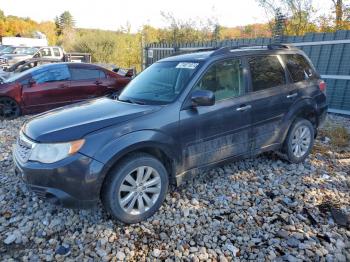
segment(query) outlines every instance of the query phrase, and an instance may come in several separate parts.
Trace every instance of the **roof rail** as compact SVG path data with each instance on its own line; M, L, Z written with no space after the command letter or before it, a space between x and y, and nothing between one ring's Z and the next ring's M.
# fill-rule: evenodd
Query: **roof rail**
M175 52L170 55L171 56L176 56L181 54L185 54L189 53L198 52L213 51L219 49L216 47L184 47L182 48L174 48Z
M216 49L210 56L215 56L228 53L228 51L229 53L231 49L234 49L230 47L225 46L227 47L221 47Z
M269 50L284 49L295 49L295 47L293 45L289 44L277 43L279 44L274 43L276 44L271 44L267 45L267 47Z

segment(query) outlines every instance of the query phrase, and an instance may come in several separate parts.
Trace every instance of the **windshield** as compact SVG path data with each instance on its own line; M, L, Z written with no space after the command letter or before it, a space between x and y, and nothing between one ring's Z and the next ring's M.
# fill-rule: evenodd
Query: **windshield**
M22 47L24 48L16 48L15 53L18 54L25 54L32 55L39 49L35 48L28 48Z
M24 76L33 72L34 71L38 70L39 68L40 67L36 67L32 68L28 70L24 71L20 73L18 73L11 75L12 76L4 80L5 83L9 83L17 81L19 79Z
M0 51L1 51L8 47L7 45L4 45L0 46Z
M125 101L146 104L148 103L153 104L166 104L174 101L184 88L189 81L193 74L199 67L199 62L159 62L152 65L131 81L120 95L118 99L121 101Z
M7 47L2 50L1 49L1 53L8 54L12 53L15 49L15 47L10 46L8 47Z

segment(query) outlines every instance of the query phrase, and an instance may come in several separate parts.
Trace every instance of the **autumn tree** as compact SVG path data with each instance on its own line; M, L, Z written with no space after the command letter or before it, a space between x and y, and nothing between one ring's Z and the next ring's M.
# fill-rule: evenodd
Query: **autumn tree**
M55 18L55 22L58 36L59 35L64 34L65 31L73 29L75 25L75 21L72 15L69 11L64 11L63 13Z
M312 0L256 0L265 10L271 21L277 12L279 11L287 16L286 33L292 35L302 35L308 32L312 32L316 31L316 27L312 19L315 12L312 4Z

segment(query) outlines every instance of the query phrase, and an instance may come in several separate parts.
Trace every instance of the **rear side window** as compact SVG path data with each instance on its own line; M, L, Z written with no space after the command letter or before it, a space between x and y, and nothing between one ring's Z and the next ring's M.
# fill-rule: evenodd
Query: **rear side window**
M60 50L57 48L53 48L53 50L54 56L59 57L60 57Z
M107 77L104 71L100 70L98 70L99 72L99 77L102 78L107 78Z
M51 57L52 56L51 49L49 48L42 48L40 51L42 57L45 57L50 56Z
M256 57L250 57L248 61L249 63L252 81L252 87L253 91L258 91L285 84L286 81L285 76L285 72L277 56L258 56Z
M58 65L60 66L56 66L47 68L41 68L35 72L32 73L32 77L36 82L37 83L43 83L61 81L69 80L70 78L70 73L67 66L65 65Z
M298 82L314 78L316 77L316 75L313 69L309 63L304 56L297 54L287 54L285 55L281 55L282 58L285 63L288 70L293 81L294 82Z
M105 78L105 73L100 70L95 69L77 68L71 68L72 80L87 80L92 79Z

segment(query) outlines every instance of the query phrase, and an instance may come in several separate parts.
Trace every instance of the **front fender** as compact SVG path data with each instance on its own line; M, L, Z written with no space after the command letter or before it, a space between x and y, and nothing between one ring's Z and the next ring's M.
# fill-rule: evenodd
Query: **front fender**
M170 136L162 132L154 130L143 130L126 134L108 143L95 153L94 158L99 161L110 167L111 166L122 157L129 153L133 151L139 150L147 147L156 148L162 151L171 159L179 161L178 156L182 155L178 153L175 153L179 150L175 140Z

